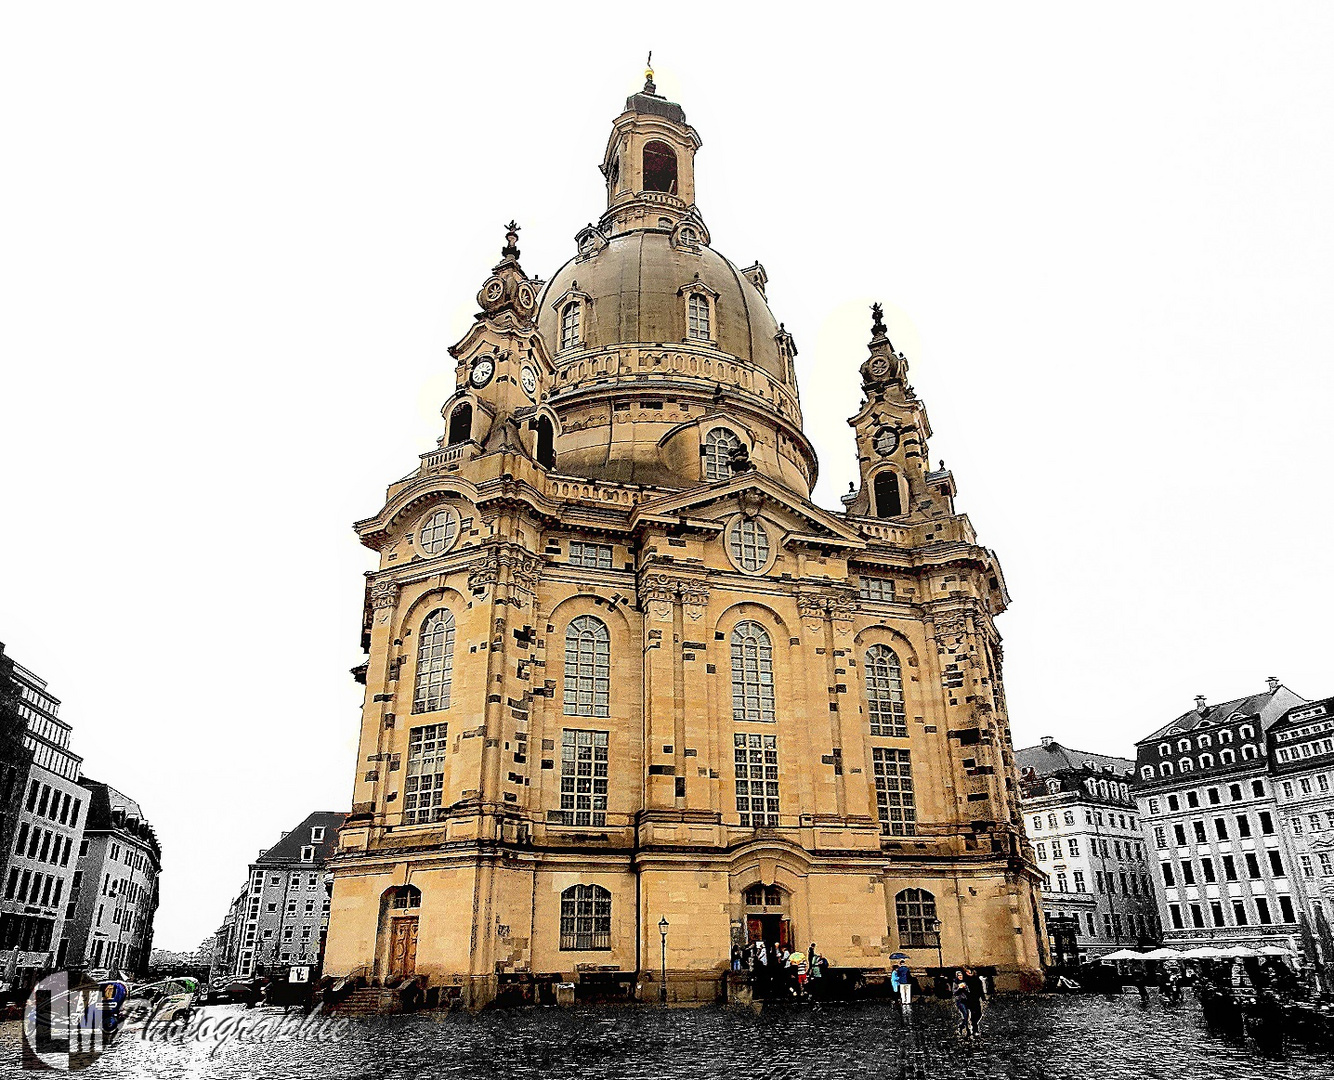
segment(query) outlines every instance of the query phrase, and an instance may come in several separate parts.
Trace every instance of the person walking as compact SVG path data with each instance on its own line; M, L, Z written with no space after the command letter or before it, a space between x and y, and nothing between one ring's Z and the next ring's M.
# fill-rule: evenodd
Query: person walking
M822 969L826 962L817 952L815 943L811 941L806 960L808 968L807 986L814 1010L820 1008L818 1000L823 986L822 981L824 973Z
M952 994L954 1002L959 1013L959 1019L957 1029L958 1035L966 1035L971 1034L970 1014L970 991L962 971L955 971L952 987Z
M969 1007L970 1030L973 1035L980 1035L980 1023L987 994L983 977L976 972L971 966L966 966L964 970L964 979L969 991L968 1003Z
M910 1008L912 1001L912 978L911 973L905 961L900 961L897 967L893 969L891 976L892 987L898 991L900 1003L905 1008Z

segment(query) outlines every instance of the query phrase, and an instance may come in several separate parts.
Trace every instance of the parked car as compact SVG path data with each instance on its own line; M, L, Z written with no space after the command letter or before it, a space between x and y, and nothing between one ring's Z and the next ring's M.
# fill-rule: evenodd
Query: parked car
M197 981L192 978L181 977L132 988L122 1008L125 1022L131 1024L137 1021L157 1020L170 1021L188 1017L193 1010L199 989Z

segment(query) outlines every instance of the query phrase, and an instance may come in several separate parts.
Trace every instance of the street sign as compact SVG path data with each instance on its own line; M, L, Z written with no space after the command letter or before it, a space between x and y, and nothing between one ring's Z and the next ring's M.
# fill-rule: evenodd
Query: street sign
M311 970L311 966L307 965L298 965L289 968L288 982L293 984L298 983L308 983L310 980Z

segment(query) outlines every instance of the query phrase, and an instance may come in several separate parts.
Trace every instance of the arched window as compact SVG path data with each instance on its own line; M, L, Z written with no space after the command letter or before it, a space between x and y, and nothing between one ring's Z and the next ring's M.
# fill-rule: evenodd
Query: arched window
M1161 758L1168 756L1171 752L1170 744L1164 743L1159 745L1158 750Z
M560 348L563 350L572 348L580 344L581 340L580 327L580 302L576 300L570 302L562 309L560 341Z
M1212 767L1214 763L1214 759L1212 754L1207 753L1200 755L1199 763L1201 769L1207 769Z
M760 624L751 619L736 624L731 637L732 681L734 720L772 722L775 717L771 638Z
M1171 776L1174 772L1174 768L1171 762L1163 762L1160 766L1160 773L1164 776Z
M1256 749L1252 744L1247 744L1242 746L1241 751L1242 760L1249 760L1253 759L1257 756Z
M1253 728L1249 725L1243 725L1239 730L1239 738L1250 738L1254 737L1254 733Z
M404 885L387 889L382 896L384 904L389 910L398 911L405 911L419 908L421 904L421 891L413 885Z
M1179 770L1183 773L1190 772L1193 768L1193 762L1188 758L1181 758L1178 763Z
M1208 747L1212 745L1212 738L1208 733L1198 736L1197 741L1197 747L1202 748Z
M692 292L688 298L688 338L692 340L700 340L707 341L711 340L709 303L707 297L699 292Z
M1235 752L1226 748L1220 751L1220 762L1225 765L1235 763Z
M1152 767L1146 765L1141 768L1141 775L1144 780L1152 780L1154 776L1154 771Z
M710 429L705 437L704 450L704 478L709 481L728 479L731 475L730 456L733 451L741 447L740 439L730 430L724 427Z
M471 436L471 428L473 411L470 403L464 401L456 407L451 414L448 430L447 445L453 445L468 441Z
M871 735L903 738L907 736L901 665L899 659L892 649L877 643L865 652L864 669Z
M934 946L937 942L937 931L933 928L937 918L935 898L931 892L919 889L907 889L898 893L895 899L895 907L901 946L912 947Z
M749 907L783 907L783 889L775 885L755 884L745 890L743 896L744 904Z
M1218 731L1218 737L1220 744L1222 743L1231 742L1233 738L1232 731L1225 729Z
M418 646L414 696L412 712L419 713L441 710L449 708L455 633L455 618L448 609L438 609L427 616L421 627Z
M609 717L609 632L605 623L590 614L575 618L568 626L565 637L564 694L564 711L566 715Z
M1189 739L1183 739L1178 740L1178 750L1181 752L1189 752L1191 749L1191 743Z
M561 892L561 908L560 949L578 951L607 950L611 949L611 894L607 889L596 885L574 885Z
M675 153L671 147L665 143L656 140L646 143L643 153L643 190L677 194L677 161Z
M537 435L536 458L539 464L545 468L550 469L554 467L555 462L554 439L554 429L551 421L548 417L544 416L537 421Z
M887 470L877 474L873 483L876 516L883 518L902 516L902 508L898 478L895 472Z
M687 226L681 229L679 235L681 242L687 244L694 244L698 242L698 234L694 228Z

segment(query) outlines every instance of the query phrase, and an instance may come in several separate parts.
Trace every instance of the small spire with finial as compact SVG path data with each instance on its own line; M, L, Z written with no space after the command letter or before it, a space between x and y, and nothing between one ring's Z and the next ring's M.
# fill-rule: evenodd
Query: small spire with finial
M517 260L519 256L519 250L517 246L518 233L520 228L513 219L506 227L506 243L502 250L502 256Z
M883 307L878 301L871 306L871 310L873 318L873 324L872 328L873 338L880 338L887 337L887 329L883 320Z
M654 72L652 66L652 53L650 49L647 57L645 75L645 83L643 92L647 94L656 94L656 87L653 80L654 76Z

